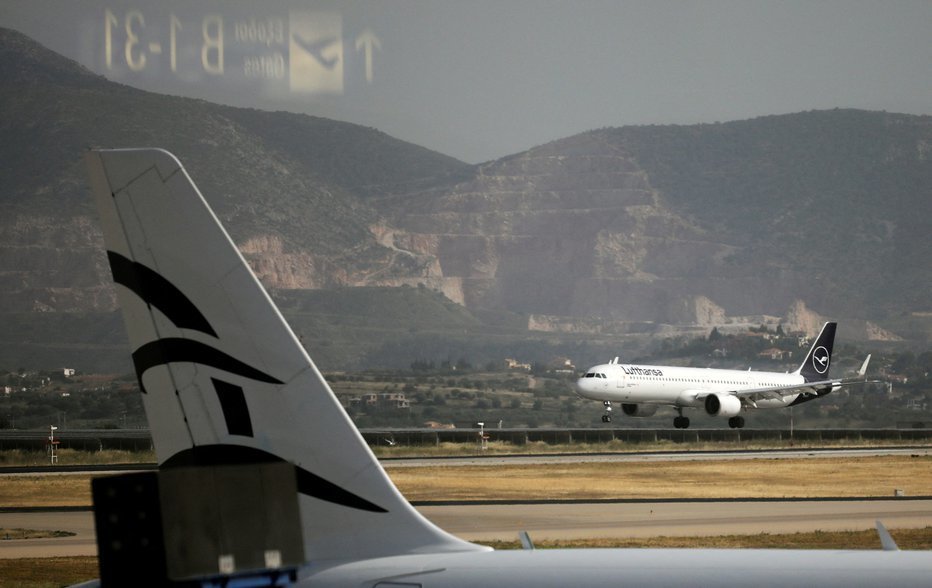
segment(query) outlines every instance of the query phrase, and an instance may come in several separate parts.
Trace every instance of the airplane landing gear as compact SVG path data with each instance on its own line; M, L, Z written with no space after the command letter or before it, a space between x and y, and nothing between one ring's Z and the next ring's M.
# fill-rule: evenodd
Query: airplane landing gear
M611 414L612 410L612 406L610 401L602 401L605 408L605 414L602 415L602 423L609 423L612 421Z
M673 423L675 428L680 429L684 429L688 428L690 423L690 418L682 416L682 408L677 407L676 409L679 415L680 416L675 417Z
M728 423L730 428L737 428L739 429L744 427L745 421L743 417L738 416L729 418Z

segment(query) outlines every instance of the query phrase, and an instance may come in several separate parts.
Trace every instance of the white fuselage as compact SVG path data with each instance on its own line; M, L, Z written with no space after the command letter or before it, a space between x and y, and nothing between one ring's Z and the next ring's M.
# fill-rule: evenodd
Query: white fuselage
M314 565L305 570L297 585L320 588L349 586L366 587L473 588L479 586L562 588L569 586L613 587L618 586L711 586L721 588L753 586L787 588L797 586L841 587L846 588L874 586L928 586L930 559L928 552L851 550L834 551L774 549L695 549L597 549L513 550L441 555L437 554L409 555L351 562Z
M798 385L805 382L801 375L789 373L747 371L613 363L592 366L576 383L576 393L587 399L634 404L655 404L682 407L702 407L702 397L710 393L729 393L738 391ZM778 408L789 406L799 394L791 394L781 398L763 399L755 402L757 408Z

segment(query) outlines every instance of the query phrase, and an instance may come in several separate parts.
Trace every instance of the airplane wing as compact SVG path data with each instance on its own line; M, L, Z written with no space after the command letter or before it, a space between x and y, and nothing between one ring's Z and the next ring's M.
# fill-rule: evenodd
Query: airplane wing
M869 353L859 368L856 376L851 378L831 379L807 382L791 386L780 386L741 390L733 393L740 398L753 406L757 400L770 399L785 401L785 397L798 395L811 396L818 396L826 394L831 391L846 386L882 382L878 380L868 380L864 379L871 357Z
M848 386L880 382L880 380L866 380L858 377L856 378L845 378L816 381L790 386L779 386L740 390L733 393L741 399L752 404L758 400L767 399L784 400L789 396L803 395L814 396L820 396L837 389Z

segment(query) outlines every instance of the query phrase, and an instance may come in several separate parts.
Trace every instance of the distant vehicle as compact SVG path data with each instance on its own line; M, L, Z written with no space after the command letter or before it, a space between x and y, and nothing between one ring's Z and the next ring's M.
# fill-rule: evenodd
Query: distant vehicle
M606 409L601 421L611 422L612 402L621 402L624 414L633 417L646 417L654 415L660 406L671 406L679 412L673 423L676 428L688 428L691 420L682 414L685 408L700 408L712 416L727 417L730 428L743 428L745 421L742 412L754 409L785 408L813 400L845 386L868 383L864 378L871 355L867 355L855 378L829 379L829 371L837 322L826 322L799 368L790 373L626 364L620 363L617 357L608 363L592 367L577 380L575 388L578 395L585 398L602 401Z
M106 495L119 503L112 516L102 516L95 479L97 535L128 518L126 541L99 541L99 550L112 552L106 568L116 565L128 584L161 585L235 585L249 573L268 573L275 583L294 580L299 586L384 588L506 586L780 586L926 586L932 574L932 553L887 550L861 551L690 549L622 549L536 550L525 535L523 550L497 551L450 536L418 513L396 489L313 363L177 159L165 150L94 150L87 155L92 185L159 465L157 494L161 499L160 527L145 537L165 537L161 558L204 556L213 584L188 575L159 577L145 571L159 550L139 540L142 524L153 525L151 518L138 516L146 489L142 484L114 485ZM294 516L279 517L280 525L295 525L298 565L288 579L275 574L290 557L284 544L268 545L281 526L267 521L286 510L288 499L295 503ZM208 526L183 527L229 499L234 506ZM288 492L281 502L254 500L248 492ZM289 474L291 487L267 482L259 473L280 477ZM267 570L243 569L243 562L254 560ZM220 538L232 524L242 530ZM175 488L172 500L164 500L164 492Z

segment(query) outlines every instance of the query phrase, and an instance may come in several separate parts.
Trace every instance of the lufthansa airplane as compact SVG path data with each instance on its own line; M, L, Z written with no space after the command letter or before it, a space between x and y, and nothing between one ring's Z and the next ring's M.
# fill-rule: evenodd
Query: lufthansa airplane
M525 549L498 551L456 538L421 515L397 490L320 373L176 157L159 149L92 150L87 156L92 187L158 463L158 470L120 476L156 475L161 511L142 517L138 505L147 494L141 483L103 493L125 509L105 516L95 488L95 519L100 551L115 552L115 569L101 563L102 584L109 573L123 574L110 585L224 585L260 568L275 577L275 586L390 588L504 586L550 587L581 586L775 586L927 586L932 575L932 552L899 551L890 539L878 550L703 549L536 549L525 539ZM197 578L171 566L147 572L155 559L200 557L206 568ZM189 524L230 499L233 505L209 525ZM124 540L103 540L126 520ZM293 542L283 541L279 529L294 526ZM274 576L293 557L298 560L289 574ZM258 472L289 481L264 484ZM204 472L216 473L210 486L200 482ZM259 490L280 496L276 501L261 499ZM157 529L141 541L142 527ZM162 492L181 487L169 500ZM206 573L214 584L199 580ZM299 546L289 556L287 546Z
M829 370L837 323L826 322L799 368L791 373L623 364L615 358L607 364L591 367L576 383L576 393L584 398L602 401L605 407L602 422L611 422L612 402L620 402L624 413L632 417L653 416L659 406L673 406L679 414L674 419L675 428L688 428L691 420L682 414L684 408L700 408L712 416L727 417L730 428L742 428L745 423L742 412L752 409L781 408L797 405L825 395L844 386L867 383L863 378L870 359L869 354L859 369L856 379L829 379Z

